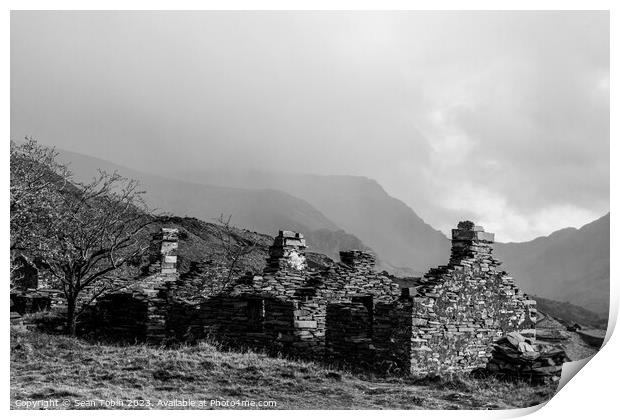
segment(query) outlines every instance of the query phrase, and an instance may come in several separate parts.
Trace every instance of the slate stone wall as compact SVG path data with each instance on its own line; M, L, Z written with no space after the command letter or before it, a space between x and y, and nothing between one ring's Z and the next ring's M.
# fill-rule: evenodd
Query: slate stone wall
M453 245L448 265L432 269L412 288L400 290L394 281L374 271L375 260L371 254L360 251L341 252L341 262L320 271L310 270L305 263L305 241L302 234L281 230L271 249L267 266L261 276L245 276L219 295L189 301L177 289L181 283L174 281L176 274L163 272L149 277L138 291L106 297L98 309L99 315L109 334L125 337L138 337L145 341L192 341L205 338L212 338L232 348L257 348L271 353L325 361L358 369L371 369L392 374L427 374L466 371L485 366L490 357L494 340L514 329L525 335L534 335L535 303L520 292L492 256L493 235L467 222L452 231Z
M181 312L176 309L175 302L170 297L173 293L175 281L178 277L173 274L160 274L148 277L143 283L121 291L104 295L95 304L88 307L84 317L80 323L80 329L84 331L95 331L99 334L121 341L136 342L148 342L158 344L167 341L177 333L168 330L169 326L174 324L168 322L169 317L174 316L178 317ZM180 321L174 325L181 325ZM187 322L184 318L182 322Z
M453 242L451 259L448 265L430 270L414 291L406 291L400 301L376 309L374 342L378 350L374 362L378 367L385 360L394 362L396 366L413 374L430 374L469 371L479 367L485 367L491 356L494 341L509 332L516 330L527 336L535 336L536 302L529 299L516 287L512 278L498 268L500 263L492 257L493 235L473 225L461 225L452 232ZM392 347L384 343L396 343Z
M168 316L168 332L177 339L184 337L211 337L230 346L259 348L274 353L284 353L291 356L323 360L326 353L327 310L330 303L349 303L363 298L372 305L374 301L391 301L399 295L399 287L388 278L374 272L374 256L357 250L343 253L343 262L322 271L308 270L305 261L305 241L302 234L281 230L271 246L267 266L262 275L241 278L234 286L219 295L193 302L171 304Z
M413 327L413 307L409 301L398 300L390 303L380 303L375 305L373 321L373 334L374 358L372 362L374 370L388 374L408 374L411 370L411 344Z
M358 303L328 305L328 313L326 354L331 361L339 359L344 362L362 367L371 366L378 371L419 375L469 371L486 366L491 356L494 341L509 332L518 331L532 338L535 334L535 301L529 299L516 287L512 278L499 268L500 263L492 257L493 235L472 224L464 223L453 231L452 254L448 265L430 270L415 288L404 290L400 299L376 304L371 310Z
M122 341L145 341L147 337L148 311L149 302L145 299L141 299L135 296L131 293L116 293L105 297L97 303L96 326L98 333Z
M128 285L120 280L114 287L121 287L118 291L102 295L91 305L87 305L79 323L79 330L88 333L94 332L120 341L162 343L168 341L173 337L181 336L186 330L188 319L179 317L184 312L179 309L179 304L172 298L179 283L179 276L177 272L175 254L178 247L178 230L164 228L151 245L158 247L158 256L147 269L150 274L136 282ZM87 299L90 294L86 289L83 294ZM177 317L174 323L168 321L170 317ZM172 329L172 325L179 326Z
M327 305L327 321L325 355L326 361L332 364L343 365L355 369L369 370L373 368L374 356L372 322L373 310L361 302L331 304Z

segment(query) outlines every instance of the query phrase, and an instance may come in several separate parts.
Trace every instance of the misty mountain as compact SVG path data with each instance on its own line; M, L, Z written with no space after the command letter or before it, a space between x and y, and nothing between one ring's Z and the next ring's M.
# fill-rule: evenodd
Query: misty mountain
M60 150L59 160L68 164L77 181L90 181L97 173L97 168L111 172L116 171L123 176L140 181L141 186L146 192L144 198L151 207L180 216L189 216L212 222L221 214L232 215L231 223L236 226L265 234L274 235L281 229L303 232L307 235L309 250L324 253L334 258L340 249L368 249L359 239L348 233L307 202L284 192L271 189L248 189L206 185L168 178L134 170L100 159L72 152Z
M496 243L495 254L504 264L505 269L510 272L524 291L543 297L568 302L583 307L606 317L609 309L610 253L610 213L578 229L568 228L557 231L548 236L521 243Z
M444 234L427 224L409 207L401 201L391 196L374 180L360 176L292 174L281 174L262 172L234 173L212 172L183 172L169 175L201 183L241 188L271 188L283 191L306 201L343 229L356 236L377 252L382 259L391 265L412 268L414 273L420 274L432 267L448 262L451 244Z
M172 174L168 177L149 174L122 167L106 161L70 152L61 152L62 160L71 162L71 168L78 179L87 179L93 176L98 168L110 171L116 170L123 175L140 180L147 193L145 198L153 206L180 216L191 216L210 221L221 213L234 215L232 221L237 226L272 235L280 228L305 232L310 250L338 259L338 251L345 249L371 249L378 255L379 267L400 275L420 275L429 268L448 262L450 241L440 232L428 225L401 201L389 196L377 182L363 177L260 173L247 174L215 173ZM495 254L525 292L546 298L574 304L606 316L609 306L609 213L602 218L579 229L568 228L557 231L548 236L521 243L495 243Z
M284 191L307 201L337 224L360 239L379 253L385 263L414 268L413 274L421 274L431 267L446 263L450 252L450 242L444 235L427 224L410 208L399 200L389 196L376 181L364 177L348 176L328 176L293 174L280 174L261 172L237 173L210 172L192 173L184 172L170 175L188 178L193 181L247 188L272 188ZM528 293L578 305L605 316L609 306L609 215L579 229L568 228L557 231L548 236L522 243L498 243L494 246L496 255L504 264L504 268L513 275L522 289Z

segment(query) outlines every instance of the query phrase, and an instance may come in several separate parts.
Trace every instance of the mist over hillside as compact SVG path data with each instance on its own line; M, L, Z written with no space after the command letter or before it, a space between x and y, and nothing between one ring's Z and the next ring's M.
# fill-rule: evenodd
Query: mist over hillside
M108 161L77 153L60 150L59 160L68 164L76 179L80 181L88 181L94 177L99 169L111 172L116 171L123 176L138 180L141 186L146 192L144 198L151 207L174 215L195 217L213 223L221 214L232 216L231 223L236 226L272 236L281 229L292 230L305 233L308 239L309 250L326 254L333 258L337 258L339 249L371 249L353 234L348 233L307 202L284 192L273 189L246 189L206 185L168 178L158 175L137 171Z
M272 188L283 191L308 202L345 230L352 233L373 249L384 259L394 265L412 268L418 275L437 265L448 263L450 248L450 243L444 234L430 226L402 201L389 195L375 180L360 176L335 175L285 174L262 172L206 172L170 172L171 176L200 183L252 189Z

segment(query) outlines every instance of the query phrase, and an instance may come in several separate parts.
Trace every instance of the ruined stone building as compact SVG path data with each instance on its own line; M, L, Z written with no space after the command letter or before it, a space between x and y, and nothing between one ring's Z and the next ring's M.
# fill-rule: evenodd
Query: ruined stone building
M153 235L149 255L153 260L146 266L146 270L136 284L129 280L131 286L124 288L128 281L124 279L117 278L105 281L111 290L120 290L120 292L99 297L97 308L88 308L93 296L101 291L101 284L96 281L84 288L78 297L76 304L80 308L85 305L91 312L96 309L99 317L104 317L105 324L114 325L117 334L124 329L120 326L125 326L126 335L120 334L121 338L135 339L145 339L147 335L153 337L155 332L151 331L147 334L138 334L138 328L129 328L133 322L130 316L128 321L122 321L123 316L127 315L123 310L123 299L128 299L131 309L136 308L133 304L140 295L145 296L145 302L152 306L158 291L178 281L176 251L178 247L178 229L163 228L158 234ZM67 303L64 293L58 286L54 287L51 274L43 263L35 264L22 257L18 261L20 265L20 271L17 283L11 290L11 310L21 314L51 310L62 313L66 313ZM83 331L98 328L98 320L88 319L81 323ZM111 305L114 309L106 313L106 308Z
M308 269L304 255L306 244L302 234L281 230L270 249L266 267L261 275L247 275L217 295L190 301L177 297L176 290L182 286L175 268L176 230L164 231L160 264L139 286L101 298L93 312L93 321L102 332L116 337L158 342L169 340L188 341L211 338L231 347L263 349L271 353L346 365L356 369L370 369L384 372L421 374L466 371L485 366L490 357L493 341L512 330L534 336L535 303L521 293L492 256L493 235L465 221L452 231L452 251L448 264L431 270L413 286L401 290L397 284L374 270L375 260L371 254L360 251L340 252L341 261L322 269Z
M149 265L147 275L139 282L115 293L108 294L100 298L96 304L87 314L87 319L83 326L85 330L96 331L120 340L161 342L165 341L170 332L165 328L170 317L169 313L171 308L174 288L179 279L177 269L178 229L163 228L160 234L154 238L153 245L159 245L159 250L152 253L158 257Z

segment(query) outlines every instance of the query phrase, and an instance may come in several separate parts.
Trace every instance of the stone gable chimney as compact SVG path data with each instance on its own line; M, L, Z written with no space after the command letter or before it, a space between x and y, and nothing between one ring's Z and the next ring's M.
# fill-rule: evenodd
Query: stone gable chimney
M307 268L305 255L306 243L302 234L291 231L280 230L278 236L275 237L273 245L269 249L269 256L267 260L267 264L266 271L272 271L286 270L303 271Z
M457 229L452 229L452 244L450 264L459 264L461 261L469 259L478 260L491 260L492 245L494 241L494 234L487 232L480 226L476 226L473 222L467 221L458 222Z
M177 255L176 255L178 247L178 229L174 228L162 228L161 235L161 246L160 250L161 258L161 274L172 274L177 273Z

